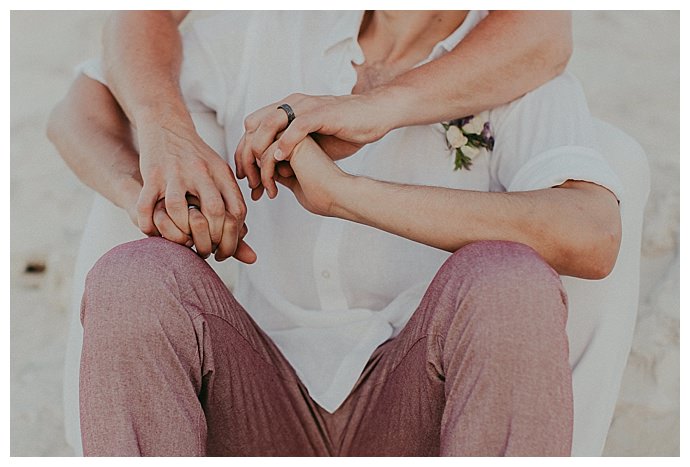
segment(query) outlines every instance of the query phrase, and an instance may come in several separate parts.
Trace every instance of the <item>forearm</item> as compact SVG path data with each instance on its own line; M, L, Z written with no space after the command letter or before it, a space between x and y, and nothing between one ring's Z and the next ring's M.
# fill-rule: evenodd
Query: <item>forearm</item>
M137 128L151 121L161 124L170 123L192 125L191 119L184 103L179 86L179 79L182 57L182 46L178 25L184 18L187 12L161 11L124 11L114 13L105 25L103 36L103 55L104 69L109 87L129 118Z
M431 246L452 252L471 242L482 240L502 240L519 242L534 248L559 274L594 279L606 277L615 263L620 239L620 220L615 197L607 190L596 185L582 182L568 182L561 187L529 192L509 193L487 193L435 187L393 184L360 177L348 177L339 187L339 191L334 198L333 212L335 216L370 226Z
M123 209L131 209L136 203L142 184L138 164L139 158L132 139L129 122L106 87L83 75L76 79L68 94L53 110L48 120L48 135L60 154L81 181Z
M496 11L491 13L482 21L451 51L443 57L403 74L387 85L372 90L369 96L378 109L386 109L393 128L412 125L429 124L475 114L511 101L558 75L564 70L572 51L571 14L564 11Z

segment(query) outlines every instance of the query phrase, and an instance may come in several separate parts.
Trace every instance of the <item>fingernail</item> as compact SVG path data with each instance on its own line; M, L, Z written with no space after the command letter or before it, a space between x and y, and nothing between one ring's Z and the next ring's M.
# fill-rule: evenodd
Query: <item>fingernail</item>
M274 153L274 159L278 161L282 161L283 159L283 154L281 150L280 149L276 149L276 150Z

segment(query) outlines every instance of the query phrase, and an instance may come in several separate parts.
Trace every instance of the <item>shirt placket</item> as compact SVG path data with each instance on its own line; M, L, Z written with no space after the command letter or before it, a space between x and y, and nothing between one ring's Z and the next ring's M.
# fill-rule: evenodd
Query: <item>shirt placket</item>
M321 309L327 311L347 310L349 306L342 284L340 264L340 254L342 241L345 229L345 222L339 219L323 218L321 222L314 246L313 265L315 283ZM356 82L356 75L350 61L361 62L363 58L360 50L355 40L350 40L340 57L341 61L338 65L338 77L333 83L336 87L333 94L349 94Z
M314 248L313 266L314 270L314 278L319 299L322 310L328 311L345 310L349 308L342 285L339 263L339 252L344 229L344 223L335 219L325 218L322 222L318 233Z

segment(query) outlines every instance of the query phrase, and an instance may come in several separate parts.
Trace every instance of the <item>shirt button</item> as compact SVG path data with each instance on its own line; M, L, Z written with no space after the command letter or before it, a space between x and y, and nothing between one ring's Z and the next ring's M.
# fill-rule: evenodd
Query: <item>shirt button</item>
M330 277L330 272L328 270L324 270L321 272L321 276L325 279L329 279Z

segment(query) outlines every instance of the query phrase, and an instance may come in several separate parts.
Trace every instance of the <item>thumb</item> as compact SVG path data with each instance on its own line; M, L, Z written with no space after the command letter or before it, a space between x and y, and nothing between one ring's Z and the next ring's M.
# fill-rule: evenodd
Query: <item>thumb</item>
M298 180L294 177L285 177L277 173L276 172L275 177L276 181L282 185L286 186L289 189L294 192L295 187L299 184Z
M307 115L298 119L295 119L279 137L277 140L277 147L275 159L279 161L285 160L289 160L296 146L312 132L310 121Z

